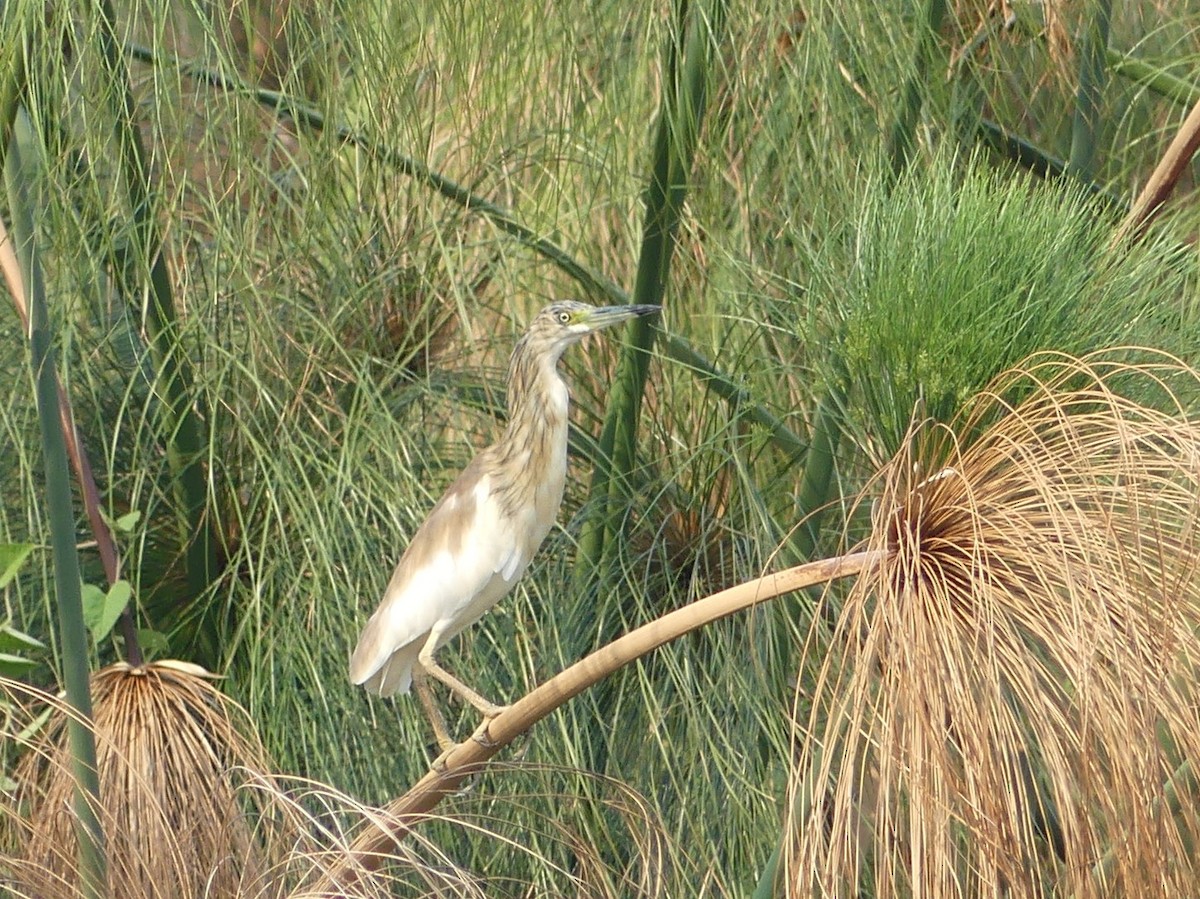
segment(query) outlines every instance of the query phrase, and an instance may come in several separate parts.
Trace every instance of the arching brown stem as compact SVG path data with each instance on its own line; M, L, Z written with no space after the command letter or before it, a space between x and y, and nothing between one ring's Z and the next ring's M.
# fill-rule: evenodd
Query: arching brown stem
M1194 105L1134 203L1128 215L1114 235L1112 245L1117 246L1127 239L1138 237L1158 214L1186 168L1200 147L1200 101Z
M354 840L346 856L321 878L319 886L298 891L297 897L340 897L364 873L376 870L407 832L410 823L433 808L496 753L564 703L622 667L628 665L657 648L703 626L786 593L863 572L883 562L884 552L859 552L797 566L732 587L675 610L623 636L583 658L531 691L481 728L474 737L456 745L443 757L444 767L430 771L419 782L385 808L386 814L371 822Z

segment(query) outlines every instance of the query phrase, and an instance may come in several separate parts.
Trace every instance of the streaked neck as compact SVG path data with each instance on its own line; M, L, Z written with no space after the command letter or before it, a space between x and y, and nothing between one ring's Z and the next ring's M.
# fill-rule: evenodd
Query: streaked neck
M550 353L532 348L527 336L521 339L515 348L510 362L507 399L508 420L506 437L520 445L535 446L543 443L545 439L556 436L561 430L564 440L568 400L566 384L556 367L562 352Z

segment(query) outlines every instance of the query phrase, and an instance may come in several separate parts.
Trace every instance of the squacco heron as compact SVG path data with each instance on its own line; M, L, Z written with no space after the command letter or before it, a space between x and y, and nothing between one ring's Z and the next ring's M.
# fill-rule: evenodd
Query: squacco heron
M477 454L433 508L400 558L381 602L365 626L350 662L350 680L383 697L415 689L443 751L454 745L426 680L432 676L481 712L486 721L504 711L438 665L433 656L442 645L476 621L514 587L554 523L562 499L567 463L568 389L556 366L564 351L594 331L661 310L658 305L596 306L567 301L553 303L541 310L512 351L507 384L508 423L499 441Z

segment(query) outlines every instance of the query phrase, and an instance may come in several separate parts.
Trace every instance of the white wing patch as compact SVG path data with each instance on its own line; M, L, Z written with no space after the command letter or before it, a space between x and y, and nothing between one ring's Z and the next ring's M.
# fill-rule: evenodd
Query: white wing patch
M501 577L507 582L513 582L522 572L524 568L522 556L515 544L511 549L507 559L502 560L502 566L497 570Z
M550 476L558 485L552 496L538 497L537 508L526 511L530 521L507 519L491 493L490 478L482 474L466 493L451 492L419 531L394 574L381 603L364 630L351 661L351 680L382 692L403 691L409 687L409 670L435 627L440 631L437 648L476 621L509 591L526 570L532 556L553 519L561 489L565 458L552 460Z

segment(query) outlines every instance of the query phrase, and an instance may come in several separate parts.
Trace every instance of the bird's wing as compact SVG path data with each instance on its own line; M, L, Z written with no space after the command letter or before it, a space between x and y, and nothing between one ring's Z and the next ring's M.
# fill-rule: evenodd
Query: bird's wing
M463 472L422 524L399 562L381 602L364 629L350 662L350 681L361 685L376 675L394 654L418 640L422 645L433 628L442 622L447 638L471 622L504 594L523 572L529 560L512 521L506 521L503 511L490 493L488 479L478 459ZM388 680L398 680L390 671Z

